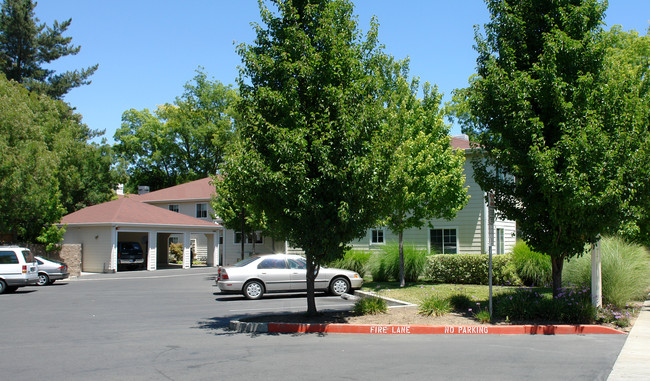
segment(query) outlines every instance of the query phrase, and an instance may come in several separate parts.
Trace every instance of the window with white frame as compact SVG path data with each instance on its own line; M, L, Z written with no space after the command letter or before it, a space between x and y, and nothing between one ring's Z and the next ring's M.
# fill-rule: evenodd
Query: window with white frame
M169 204L168 206L168 210L174 212L178 213L179 211L179 205L177 204Z
M496 254L505 254L505 250L504 237L505 237L504 230L503 228L497 228L496 231Z
M457 254L457 228L442 228L440 229L430 229L430 246L431 252L435 253L444 254Z
M382 228L374 228L372 229L371 230L370 239L370 243L373 244L384 244L385 242L385 230Z
M263 238L261 232L255 232L254 237L255 235L255 243L258 244L263 244ZM241 242L241 232L234 232L234 243L236 244L240 244ZM246 239L245 243L248 244L252 244L253 242L253 234L250 233L246 235Z
M196 204L196 218L207 218L208 216L208 212L207 204L203 203L198 203L200 204Z

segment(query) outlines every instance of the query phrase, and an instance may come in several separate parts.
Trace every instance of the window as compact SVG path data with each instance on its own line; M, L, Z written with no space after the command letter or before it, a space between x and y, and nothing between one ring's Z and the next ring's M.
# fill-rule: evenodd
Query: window
M266 259L265 259L258 265L258 269L286 269L287 267L286 261L282 259L268 258Z
M168 210L171 211L178 213L179 211L179 205L177 204L172 204L168 205Z
M207 208L207 204L203 203L199 203L201 204L196 204L196 218L206 218L208 217Z
M263 238L261 232L255 232L255 243L258 244L262 244L263 242ZM234 241L235 244L240 244L241 242L241 232L235 232ZM252 244L253 242L253 238L252 234L247 234L246 239L246 244Z
M444 229L430 229L430 246L431 252L435 253L444 254L457 254L457 232L455 228L446 228Z
M383 244L385 243L384 238L384 229L380 228L374 228L376 229L371 229L371 244Z
M504 229L502 228L497 228L496 231L496 254L505 254L504 233Z
M12 251L0 251L0 264L18 264L19 262L16 254Z
M291 269L299 269L303 270L306 269L306 262L303 260L305 259L288 259L289 265Z

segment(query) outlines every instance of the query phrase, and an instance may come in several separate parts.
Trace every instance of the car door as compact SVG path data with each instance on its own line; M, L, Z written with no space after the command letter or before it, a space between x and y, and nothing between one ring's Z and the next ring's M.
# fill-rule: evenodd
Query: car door
M288 262L291 272L291 289L297 291L306 291L306 262L300 259L289 258Z
M304 258L297 258L295 259L289 258L288 263L291 270L291 286L292 290L299 291L307 291L306 274L306 263ZM328 287L329 279L325 273L321 271L316 278L315 283L315 289L325 289Z
M292 288L290 286L291 280L290 271L284 258L265 258L258 264L257 271L257 275L265 284L267 291L288 291Z

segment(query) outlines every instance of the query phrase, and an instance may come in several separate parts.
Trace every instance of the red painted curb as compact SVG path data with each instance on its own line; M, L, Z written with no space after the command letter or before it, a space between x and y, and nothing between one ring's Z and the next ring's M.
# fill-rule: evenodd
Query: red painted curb
M545 335L568 334L625 334L612 328L595 325L515 325L503 326L481 325L455 326L398 325L364 325L342 324L320 324L298 323L268 323L268 333L345 333L368 334L459 334L463 335L470 334L474 335L481 334L541 334Z

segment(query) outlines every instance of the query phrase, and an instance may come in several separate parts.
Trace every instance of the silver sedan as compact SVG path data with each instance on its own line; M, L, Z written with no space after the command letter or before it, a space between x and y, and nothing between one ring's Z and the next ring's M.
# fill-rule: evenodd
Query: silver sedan
M65 264L60 262L47 259L37 256L35 258L38 263L38 280L37 285L41 286L48 285L53 283L57 280L65 279L69 277L68 266Z
M306 273L306 261L304 257L298 255L282 254L271 254L273 255L255 256L245 259L230 267L219 267L216 282L222 293L242 293L247 299L260 299L264 293L281 292L303 292L307 290ZM362 287L363 279L356 272L347 270L321 267L315 282L315 289L321 291L328 291L334 295L340 295Z

